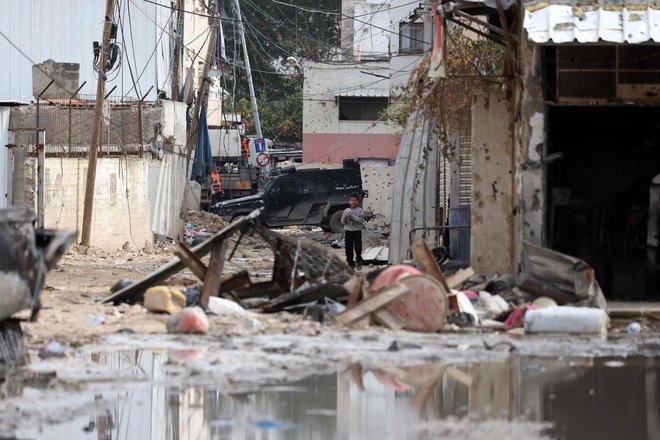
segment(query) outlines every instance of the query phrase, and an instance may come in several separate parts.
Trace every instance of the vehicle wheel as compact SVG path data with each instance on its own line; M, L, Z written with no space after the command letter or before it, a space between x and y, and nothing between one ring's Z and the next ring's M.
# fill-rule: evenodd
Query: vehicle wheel
M341 223L341 219L343 212L344 211L336 211L330 216L329 223L330 229L331 229L333 233L339 233L343 232L343 226Z

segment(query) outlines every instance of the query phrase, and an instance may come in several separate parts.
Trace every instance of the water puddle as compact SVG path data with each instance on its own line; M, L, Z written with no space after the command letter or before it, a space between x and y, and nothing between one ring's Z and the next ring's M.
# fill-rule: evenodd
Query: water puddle
M112 390L88 396L90 405L98 398L114 398L114 406L101 414L92 413L66 422L17 432L17 438L67 440L86 439L339 439L536 438L541 434L551 438L582 439L660 439L660 358L529 358L513 357L503 362L483 362L463 365L429 364L401 367L393 366L371 367L356 364L340 366L335 374L314 376L294 383L265 387L256 392L237 395L225 395L221 389L198 387L179 388L166 386L165 365L170 356L187 356L191 354L144 351L120 351L109 353L78 355L122 372L165 384L137 386L129 392ZM23 386L22 395L38 397L41 381L29 381Z

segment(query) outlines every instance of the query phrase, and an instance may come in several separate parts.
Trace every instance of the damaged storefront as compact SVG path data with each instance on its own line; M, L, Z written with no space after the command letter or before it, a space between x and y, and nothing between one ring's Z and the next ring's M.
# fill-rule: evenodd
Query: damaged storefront
M525 258L525 243L541 246L581 259L594 269L598 282L609 299L657 300L660 295L658 288L658 232L660 165L660 51L656 41L660 41L658 5L654 2L625 2L525 1L508 5L501 1L485 9L491 35L498 35L505 44L512 67L507 90L476 97L473 102L473 182L472 215L473 255L480 255L479 243L486 243L491 250L495 244L501 251L497 270L515 270ZM475 3L467 2L454 6L459 15L476 9Z
M523 18L524 42L520 46L524 88L529 80L536 81L542 95L535 98L523 93L520 105L528 110L521 115L520 124L530 126L529 134L522 138L522 146L528 148L527 155L540 155L540 165L536 171L542 181L540 211L537 220L542 243L551 249L578 257L592 266L605 293L611 299L650 299L659 295L657 283L657 228L658 206L657 177L660 173L660 50L654 42L660 39L656 24L659 14L654 3L611 2L584 4L524 2ZM534 131L543 133L542 142L532 144ZM535 200L522 200L527 206L536 204Z

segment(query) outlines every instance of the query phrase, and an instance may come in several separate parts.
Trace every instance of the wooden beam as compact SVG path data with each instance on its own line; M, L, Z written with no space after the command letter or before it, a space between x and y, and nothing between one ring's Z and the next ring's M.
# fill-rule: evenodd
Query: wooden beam
M425 273L438 281L445 290L445 294L449 294L450 289L439 266L428 245L425 240L421 239L414 242L411 246L411 252L413 257L422 267Z
M384 308L374 313L375 319L378 323L392 330L399 330L403 328L404 324L402 320L397 317L394 313L385 308Z
M102 303L106 303L137 302L142 300L144 292L146 289L163 281L185 268L184 262L177 258L165 265L164 265L144 278L132 284L103 300ZM215 235L192 249L191 250L196 256L201 258L209 252L214 244L240 229L260 215L262 210L258 209L247 215L238 219L226 227Z
M382 291L377 295L363 301L350 310L347 310L340 314L336 318L337 322L343 325L350 325L383 308L393 302L402 298L410 292L408 288L400 284L396 284Z
M247 269L237 273L229 276L223 277L222 283L220 288L219 293L220 294L226 293L236 289L245 288L249 288L252 284Z
M208 304L210 296L217 296L220 290L222 279L222 272L224 268L225 256L227 248L227 239L215 244L211 251L211 255L209 265L207 269L200 301L200 305L205 309L208 308Z
M284 293L284 289L276 282L271 280L264 282L252 284L251 286L244 288L236 288L232 290L240 300L256 298L265 297L273 298Z
M176 246L175 253L179 258L183 264L191 270L201 281L205 281L207 270L206 266L186 245L181 242L177 242Z
M446 278L446 283L450 289L455 289L459 287L466 281L474 275L474 271L471 267L464 269L460 270Z
M353 276L353 277L343 284L344 290L345 288L349 295L348 299L347 309L351 309L359 302L362 295L363 278L357 276Z

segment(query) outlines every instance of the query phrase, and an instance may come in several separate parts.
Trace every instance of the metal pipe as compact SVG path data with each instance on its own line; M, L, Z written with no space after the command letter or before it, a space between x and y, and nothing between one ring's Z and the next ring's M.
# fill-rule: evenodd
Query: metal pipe
M37 228L44 228L45 218L45 129L37 129L37 137L38 141L37 146L37 161L38 165L37 172L38 177L37 188ZM43 132L43 142L39 142L39 134Z
M138 132L139 130L138 136L140 148L140 157L142 158L144 154L143 137L143 130L142 123L143 125L142 114L142 103L146 98L153 88L153 86L151 86L138 102Z
M241 14L239 0L234 0L238 16L239 32L240 32L245 59L245 64L249 89L254 122L258 138L263 138L257 102L253 82L249 57L247 44L245 36L245 31Z
M483 26L494 32L503 36L505 35L505 31L500 28L489 23L478 19L462 11L455 9L451 13L481 26ZM509 33L509 37L514 41L517 42L518 40L517 36Z
M112 93L117 87L116 85L104 96L104 100L106 100Z

